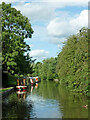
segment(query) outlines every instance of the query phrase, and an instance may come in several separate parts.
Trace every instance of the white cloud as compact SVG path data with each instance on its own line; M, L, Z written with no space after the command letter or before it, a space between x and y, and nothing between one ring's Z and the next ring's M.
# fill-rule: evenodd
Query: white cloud
M9 3L20 2L19 0L1 0L0 3L5 2L5 3ZM25 2L27 0L21 0L21 2Z
M35 59L40 59L38 60L43 59L44 59L48 57L49 52L41 49L35 49L37 50L32 50L30 53L30 57L33 57Z
M55 37L59 38L58 37L64 38L69 36L78 32L78 30L82 28L83 27L87 27L88 25L88 10L83 10L78 17L74 17L69 19L64 20L66 19L61 19L60 17L56 18L51 21L50 22L47 27L48 35Z
M85 26L86 28L88 25L88 10L83 10L77 18L71 20L70 23L73 28L76 28L76 26L79 30L80 28Z
M89 1L90 0L67 0L69 1L65 0L61 1L63 0L41 0L39 1L46 2L64 2L68 3L66 2L73 3L85 3Z
M22 3L24 4L20 3L15 6L12 6L18 10L20 10L25 16L30 17L28 18L32 21L46 21L50 19L54 16L54 9L51 5L51 7L46 4L42 3Z
M22 11L22 12L25 16L30 17L28 18L32 21L46 21L51 19L55 17L56 14L55 11L56 8L62 8L66 6L79 6L77 5L82 6L87 6L88 4L88 0L76 0L78 1L74 0L70 0L66 1L68 0L63 0L63 2L60 0L36 0L30 1L33 3L24 3L26 0L22 0L24 1L23 3L21 2L17 1L19 0L14 0L14 1L18 2L16 1L20 2L15 6L14 6L15 8L21 11ZM9 0L11 1L13 0L11 0Z
M63 20L60 18L55 18L55 19L51 21L47 27L48 34L55 37L63 37L61 36L65 37L69 34L71 30L71 26L69 24L68 26L68 21L67 20Z
M56 4L60 3L64 5L84 5L84 6L90 1L88 0L67 0L69 1L65 0L61 1L63 0L32 0L34 1L30 0L19 0L21 1L17 0L1 0L1 2L10 2L8 3L13 2L32 2L36 3L36 2L40 3L44 2L45 3L55 3L53 4L58 3Z
M64 43L62 42L66 41L66 38L62 37L51 37L49 40L50 43L57 44Z
M53 3L52 4L52 5L60 7L71 6L84 6L88 5L89 0L67 0L69 1L65 0L61 1L63 0L34 0L34 2L39 2L37 1L41 2L45 2L43 3L47 2L49 4Z

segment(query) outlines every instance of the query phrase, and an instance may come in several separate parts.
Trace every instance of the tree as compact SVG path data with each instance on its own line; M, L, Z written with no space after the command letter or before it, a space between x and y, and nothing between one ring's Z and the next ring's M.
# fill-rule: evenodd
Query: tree
M88 90L88 29L84 28L82 28L79 32L78 34L71 36L67 39L67 41L62 50L59 54L57 59L57 63L56 70L58 75L61 82L62 83L67 85L68 87L69 88L73 90L87 92Z
M47 59L42 61L42 63L38 62L35 64L34 71L35 71L34 74L35 75L39 76L41 78L47 80L45 79L50 80L54 80L52 79L57 78L57 75L55 71L56 67L56 60L57 62L56 58L49 58Z
M33 69L33 74L31 75L36 76L40 76L41 75L42 63L41 62L37 62L36 65L34 62Z
M28 68L29 67L30 69L30 61L31 61L29 56L24 54L26 53L24 52L30 51L30 49L29 44L28 46L24 40L26 38L31 38L33 33L33 28L32 30L31 25L29 19L21 14L21 12L16 10L16 9L11 7L11 4L5 4L3 1L2 6L2 58L3 56L2 61L2 63L3 71L7 71L12 74L15 73L22 72L20 73L25 73L27 71L26 68L26 67Z

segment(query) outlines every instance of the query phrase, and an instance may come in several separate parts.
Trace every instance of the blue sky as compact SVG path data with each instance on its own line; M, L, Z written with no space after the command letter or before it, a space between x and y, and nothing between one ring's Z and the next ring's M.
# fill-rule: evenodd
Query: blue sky
M68 0L68 3L67 0L63 0L63 2L60 1L62 0L23 0L19 2L19 0L2 0L2 1L10 3L12 3L12 6L21 11L22 14L26 16L30 19L30 22L34 31L34 33L31 39L26 39L25 41L30 45L31 49L32 50L28 53L34 58L32 59L36 59L41 62L44 58L45 59L52 57L56 57L61 50L63 46L63 44L62 42L66 41L69 36L73 34L76 34L80 28L81 29L83 27L88 27L88 0Z

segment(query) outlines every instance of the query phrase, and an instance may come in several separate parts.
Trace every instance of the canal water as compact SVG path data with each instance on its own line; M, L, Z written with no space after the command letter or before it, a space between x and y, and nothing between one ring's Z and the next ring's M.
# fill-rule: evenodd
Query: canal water
M14 119L14 118L18 119L22 119L39 118L88 118L88 108L82 107L88 104L88 101L86 96L80 94L72 93L68 91L63 86L56 84L58 83L50 82L41 82L35 86L29 87L27 91L28 92L19 93L16 91L15 91L6 98L3 99L2 104L2 114L3 120L6 118L11 119L11 118Z

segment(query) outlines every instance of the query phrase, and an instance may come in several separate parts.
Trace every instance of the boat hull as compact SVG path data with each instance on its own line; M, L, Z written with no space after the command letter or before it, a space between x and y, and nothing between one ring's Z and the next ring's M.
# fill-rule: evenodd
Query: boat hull
M27 86L16 86L16 90L20 92L23 91L21 92L25 92L27 90Z

